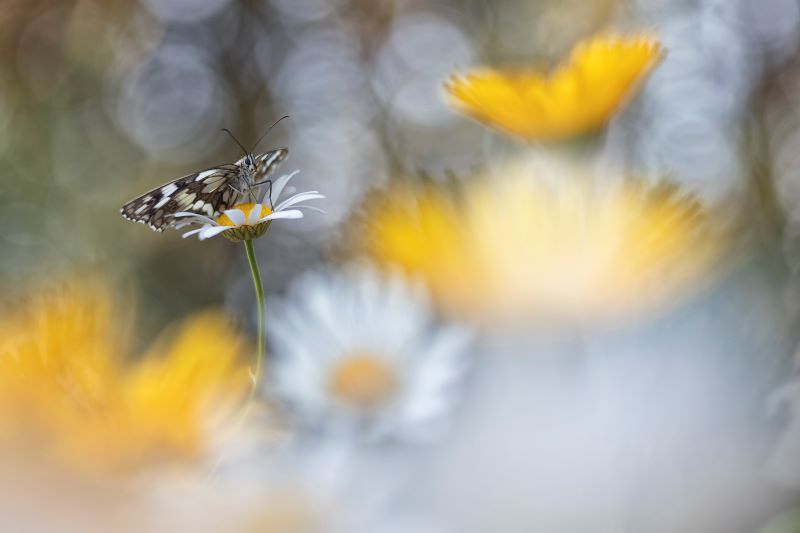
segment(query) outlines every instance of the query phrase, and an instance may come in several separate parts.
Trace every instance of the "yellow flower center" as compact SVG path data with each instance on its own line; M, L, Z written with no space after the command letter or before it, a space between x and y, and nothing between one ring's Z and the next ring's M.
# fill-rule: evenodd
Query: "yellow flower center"
M231 209L237 209L243 212L246 220L249 216L251 211L258 204L250 202L246 203L238 204ZM236 226L230 218L223 212L217 219L216 221L219 225L226 226ZM267 205L261 204L261 213L259 219L272 213L271 209Z
M395 392L398 384L394 369L373 355L367 354L357 354L346 358L333 369L328 384L329 391L333 397L342 402L351 406L363 409L372 409L385 405Z

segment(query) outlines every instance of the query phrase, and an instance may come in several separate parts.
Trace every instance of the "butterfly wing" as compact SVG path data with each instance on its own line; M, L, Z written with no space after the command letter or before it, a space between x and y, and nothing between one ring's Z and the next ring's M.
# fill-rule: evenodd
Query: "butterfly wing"
M280 148L255 156L254 159L256 168L252 183L259 184L267 180L269 176L283 161L288 155L288 149L284 148Z
M238 200L239 194L229 185L235 185L239 181L240 169L237 165L223 165L187 175L147 192L123 205L120 212L124 218L146 224L157 232L175 225L176 219L172 216L177 212L191 212L214 218Z

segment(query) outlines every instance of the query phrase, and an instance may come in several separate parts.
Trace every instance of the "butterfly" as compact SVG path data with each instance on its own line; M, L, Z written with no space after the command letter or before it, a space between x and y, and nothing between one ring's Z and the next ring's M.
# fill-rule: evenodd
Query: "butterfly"
M173 215L179 212L194 213L216 219L227 209L237 204L243 199L251 196L254 189L265 184L271 185L270 175L288 155L288 149L282 148L255 155L245 149L228 130L222 130L228 133L246 154L233 164L226 164L210 168L181 177L149 191L131 200L123 205L120 211L125 219L147 224L153 230L161 232L166 228L179 226L181 221Z

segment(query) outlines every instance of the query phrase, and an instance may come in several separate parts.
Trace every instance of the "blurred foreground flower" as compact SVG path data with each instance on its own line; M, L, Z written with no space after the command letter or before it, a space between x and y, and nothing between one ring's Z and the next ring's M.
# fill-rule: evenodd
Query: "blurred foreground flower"
M367 266L354 266L343 272L322 271L305 274L291 287L288 299L271 306L267 326L273 349L274 363L272 370L275 394L303 417L303 422L318 427L328 427L335 431L366 430L369 436L393 435L411 439L429 434L438 418L452 405L454 389L466 369L465 351L469 336L465 330L456 326L438 327L422 293L409 287L399 275L385 276Z
M698 202L666 182L653 187L637 181L594 184L588 176L560 175L550 183L537 179L536 170L524 166L508 169L505 181L478 180L454 192L440 187L413 188L409 186L392 188L375 199L367 210L362 228L365 252L384 266L399 266L410 275L424 280L441 306L454 314L480 320L523 321L535 316L548 319L608 318L625 311L646 309L668 298L674 298L700 277L720 251L725 240Z
M537 69L517 70L476 69L463 76L454 76L444 85L454 108L479 121L503 132L529 140L556 140L580 135L602 126L623 106L662 56L661 44L651 35L621 36L612 34L596 36L576 45L567 61L549 74Z
M248 203L240 204L231 209L225 210L223 214L215 220L205 216L189 212L180 212L175 214L175 218L182 218L181 223L175 227L181 227L188 224L201 224L201 228L192 230L184 234L184 238L197 234L201 241L221 234L230 240L236 242L257 238L263 235L267 230L271 221L277 219L298 219L303 217L302 209L318 210L317 208L299 204L305 201L326 198L317 191L308 191L293 195L278 204L279 198L290 179L296 175L297 171L277 179L265 204L263 196L258 203Z
M52 462L81 473L123 473L158 465L189 463L202 459L218 444L216 434L234 419L248 390L247 366L240 362L246 347L222 315L211 312L195 315L157 341L138 363L125 363L128 345L123 327L131 317L119 311L123 306L113 298L107 286L88 279L36 294L12 315L6 315L0 322L0 444L6 452Z

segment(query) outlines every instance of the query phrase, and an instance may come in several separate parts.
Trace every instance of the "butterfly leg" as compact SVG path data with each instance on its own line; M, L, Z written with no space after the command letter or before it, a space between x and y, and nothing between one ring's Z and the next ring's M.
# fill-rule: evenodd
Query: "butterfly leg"
M260 182L253 183L253 187L256 187L265 184L269 185L268 186L268 192L267 194L269 199L270 205L270 209L274 209L274 207L272 199L272 185L273 183L271 179L267 179Z
M246 197L248 201L255 202L252 190L249 186L246 190L241 190L232 184L227 185L237 194L237 199L245 198Z

